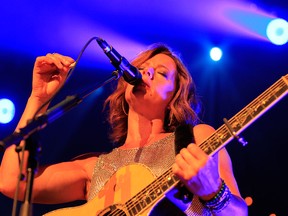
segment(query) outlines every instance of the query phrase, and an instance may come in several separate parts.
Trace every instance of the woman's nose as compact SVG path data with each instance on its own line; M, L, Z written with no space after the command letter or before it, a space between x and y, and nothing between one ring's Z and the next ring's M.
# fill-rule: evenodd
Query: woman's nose
M153 79L154 75L154 69L153 68L149 68L145 70L143 70L142 75L146 74L144 75L146 75L151 79Z

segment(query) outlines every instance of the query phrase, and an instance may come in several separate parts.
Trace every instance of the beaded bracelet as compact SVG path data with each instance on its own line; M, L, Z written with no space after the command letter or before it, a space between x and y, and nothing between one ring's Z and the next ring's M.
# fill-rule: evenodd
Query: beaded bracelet
M220 180L222 180L222 184L220 189L218 193L211 199L207 201L201 200L200 198L200 201L204 206L205 207L214 212L217 213L221 212L222 210L226 208L230 201L231 197L231 193L229 189L225 183L223 179Z

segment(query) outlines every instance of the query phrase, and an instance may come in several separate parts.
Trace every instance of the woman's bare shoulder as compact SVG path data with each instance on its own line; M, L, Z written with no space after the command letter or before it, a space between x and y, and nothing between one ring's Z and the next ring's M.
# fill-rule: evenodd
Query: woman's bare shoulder
M199 144L206 140L209 136L215 132L215 129L211 126L207 124L199 124L195 126L194 126L193 130L196 144Z

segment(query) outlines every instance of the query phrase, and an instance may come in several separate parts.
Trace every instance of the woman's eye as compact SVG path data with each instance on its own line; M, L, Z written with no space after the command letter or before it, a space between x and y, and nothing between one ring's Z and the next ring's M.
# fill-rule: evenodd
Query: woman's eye
M167 78L167 73L165 72L158 72L159 74L166 78Z

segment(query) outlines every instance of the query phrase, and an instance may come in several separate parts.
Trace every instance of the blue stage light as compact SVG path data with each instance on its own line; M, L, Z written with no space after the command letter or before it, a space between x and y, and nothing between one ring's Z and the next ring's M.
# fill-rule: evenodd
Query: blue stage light
M217 47L213 47L210 51L210 56L213 61L219 61L222 57L222 51L221 49Z
M0 123L2 124L6 124L10 122L14 117L15 113L15 107L12 101L8 99L4 98L0 99Z
M274 44L279 45L283 45L287 43L288 39L288 23L287 21L283 19L278 18L276 19L271 20L267 26L266 30L266 34L269 40Z

